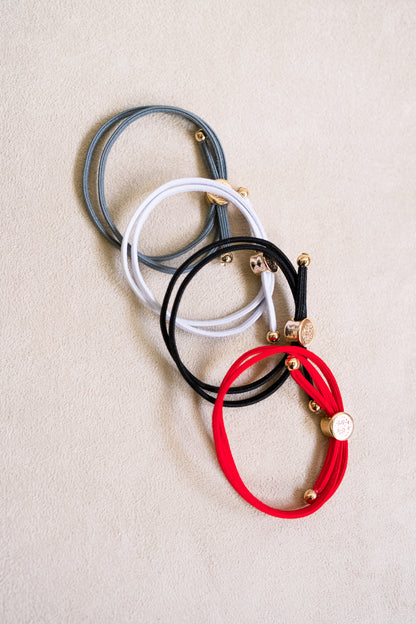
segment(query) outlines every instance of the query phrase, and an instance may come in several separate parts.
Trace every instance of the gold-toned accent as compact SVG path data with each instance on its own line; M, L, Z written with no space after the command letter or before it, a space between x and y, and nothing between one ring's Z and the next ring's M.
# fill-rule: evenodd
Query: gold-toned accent
M312 412L316 413L321 411L321 408L316 401L312 400L310 400L308 404L309 410Z
M231 263L233 260L233 254L228 252L226 253L224 253L221 257L221 262L224 266L227 264Z
M271 272L276 272L279 267L277 263L270 257L266 256L262 253L258 253L250 256L250 267L254 274L259 274L266 271Z
M247 188L243 187L239 187L237 190L238 193L244 198L250 197L249 196L249 192Z
M274 343L278 341L280 336L280 335L278 331L269 331L266 336L268 342L270 343Z
M201 142L205 141L206 137L202 129L199 129L195 134L195 138L197 142Z
M312 343L315 337L315 328L313 323L310 319L306 318L301 321L295 321L292 319L287 322L284 329L284 336L288 342L298 342L305 347L309 347Z
M298 266L304 266L309 267L311 262L311 260L310 256L306 253L301 253L297 259L297 262Z
M286 359L285 363L286 367L290 370L296 370L300 368L300 362L296 357L290 356Z
M310 503L317 499L317 494L314 489L309 489L305 491L304 496L304 500L308 503Z
M207 191L206 196L209 203L209 204L226 205L229 201L218 195ZM219 182L231 188L233 187L231 185L227 180L223 179L217 179L216 182Z
M347 412L338 412L330 418L325 417L321 419L320 425L323 434L328 437L332 437L340 441L348 440L354 431L354 423L352 418Z

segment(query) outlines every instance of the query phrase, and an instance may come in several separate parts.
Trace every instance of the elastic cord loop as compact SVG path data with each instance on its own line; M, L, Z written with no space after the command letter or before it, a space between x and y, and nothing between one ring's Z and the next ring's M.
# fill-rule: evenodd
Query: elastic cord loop
M196 191L217 194L224 198L238 208L248 222L253 235L264 237L265 233L260 221L248 199L244 198L233 189L218 182L202 178L187 178L172 181L160 187L149 196L138 208L132 217L127 227L121 247L123 268L131 288L142 302L156 313L160 313L161 307L144 280L139 263L138 242L141 230L147 218L154 208L163 200L170 196L185 192ZM274 278L272 274L262 274L262 288L250 304L237 311L222 318L210 320L194 320L176 317L177 326L191 333L213 337L223 337L240 333L250 326L266 311L269 320L270 328L274 331L276 327L276 317L272 297L274 286ZM209 249L205 248L195 253L186 262L181 265L186 270L192 269L193 263L211 249L218 247L218 243L212 243ZM131 268L129 263L128 252L129 241L131 245ZM243 319L237 326L228 326Z
M198 144L209 175L215 179L220 178L226 179L227 173L225 158L222 148L217 136L210 126L200 118L192 113L179 108L167 106L145 106L129 109L116 115L102 125L93 138L87 152L84 166L82 183L83 195L88 212L94 224L104 237L113 245L117 247L121 246L122 236L110 215L105 196L104 182L106 164L110 150L121 133L132 123L140 118L152 113L165 113L179 115L194 123L196 128L201 128L206 139ZM140 260L152 268L172 275L175 269L163 262L177 258L195 247L205 239L214 228L216 217L219 224L214 230L216 241L229 236L229 227L227 211L222 208L212 205L209 210L201 232L195 239L178 251L160 256L149 256L141 255ZM105 144L100 157L97 181L98 205L107 228L101 221L94 208L89 189L89 183L91 175L91 163L99 142L105 133L111 130L114 126L118 126Z
M214 243L204 247L201 251L204 256L185 277L178 289L172 305L169 323L167 327L168 314L167 312L173 291L179 279L186 271L187 265L197 261L198 253L194 254L179 267L172 278L165 294L160 314L160 323L162 335L166 345L180 372L184 378L194 390L209 402L214 403L219 387L203 382L191 373L183 363L177 348L176 341L177 314L182 297L188 285L203 267L220 255L221 250L216 249ZM243 250L249 250L264 254L272 258L280 267L288 283L295 301L295 313L300 309L304 310L306 315L306 287L300 290L297 286L298 275L292 264L282 251L268 241L250 237L234 237L225 242L228 250L232 252ZM253 404L269 396L282 385L289 375L282 359L269 373L259 379L246 385L229 388L227 394L244 394L266 385L270 382L270 385L257 394L236 400L224 400L224 406L235 407ZM262 276L274 279L273 273L263 273Z
M236 360L227 373L219 389L218 396L214 407L212 420L214 439L218 460L225 475L230 483L241 496L254 507L267 514L282 518L298 518L307 516L315 512L335 493L343 478L347 466L348 456L348 441L341 442L331 437L328 447L327 455L319 476L312 488L316 497L306 506L292 510L281 510L264 503L250 492L242 480L234 461L225 428L223 413L224 398L233 382L246 370L263 359L279 354L296 357L300 361L301 369L289 371L294 380L309 393L312 389L314 398L325 411L329 419L337 412L343 412L343 404L337 383L331 371L323 361L313 353L297 346L265 346L251 350ZM302 368L307 369L316 387L310 385L301 372Z

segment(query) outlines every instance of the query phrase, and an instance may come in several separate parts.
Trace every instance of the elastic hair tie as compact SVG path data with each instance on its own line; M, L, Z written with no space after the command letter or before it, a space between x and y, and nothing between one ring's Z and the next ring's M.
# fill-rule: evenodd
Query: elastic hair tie
M195 125L196 131L194 135L202 155L209 176L215 179L227 179L227 169L224 153L218 137L210 126L202 119L190 112L176 107L156 105L134 108L123 111L114 116L102 125L93 138L86 154L82 182L83 195L88 212L94 224L104 237L113 245L120 248L122 240L122 235L112 219L106 201L104 184L106 163L111 149L119 136L130 124L147 115L155 113L165 113L178 115L189 120ZM208 213L201 231L192 241L181 249L172 253L159 256L148 256L140 254L140 261L152 268L172 275L176 269L164 263L179 257L191 250L203 241L214 228L214 239L219 241L230 236L229 222L226 204L218 204L211 202ZM94 207L89 190L92 160L101 138L115 126L117 126L106 143L102 151L99 163L97 180L98 206L107 227L104 226Z
M155 190L138 208L132 217L126 229L121 247L123 268L130 286L139 299L148 307L156 313L160 314L161 306L145 283L140 267L140 257L138 251L138 240L143 226L147 218L152 211L160 202L168 197L181 193L196 191L219 196L230 202L240 211L247 221L254 236L264 238L266 235L260 221L248 199L230 187L219 182L201 178L186 178L169 182ZM250 304L237 311L222 318L210 320L195 320L180 318L175 315L175 321L178 327L190 333L212 337L222 337L240 333L250 326L267 310L270 327L272 331L276 331L276 317L272 297L275 281L272 273L264 272L261 276L262 288ZM229 244L230 239L226 239L221 242L221 249L217 241L197 252L180 267L180 273L192 269L194 261L198 259L213 248L217 250L217 256L232 256ZM129 262L128 244L131 244L131 269ZM231 327L229 325L238 321L245 318L239 325ZM165 318L170 316L165 310Z
M253 271L253 263L261 262L269 264L269 269L280 267L293 295L295 306L294 319L285 324L285 335L288 340L302 341L304 346L309 346L313 338L313 324L307 317L306 295L307 287L307 273L310 257L303 253L298 259L298 273L282 251L270 242L260 239L248 237L235 237L225 241L228 249L233 253L240 250L250 250L255 252L249 261ZM203 257L186 276L178 288L171 310L169 323L167 326L168 308L176 283L186 270L188 265L196 261L198 257L198 252L194 254L179 267L171 279L164 298L160 315L160 326L165 343L180 372L189 385L201 396L211 403L215 402L219 387L203 382L193 375L183 363L176 344L176 333L178 308L185 290L191 281L203 267L216 258L221 252L214 243L204 247L199 253L205 253ZM252 383L227 389L229 395L249 393L269 383L267 387L257 394L234 400L223 400L226 407L239 407L256 403L275 392L289 376L282 359L269 373ZM267 340L274 342L280 337L276 330L267 332ZM262 277L268 276L274 280L273 272L260 271ZM298 326L298 331L292 332L293 325ZM300 328L304 328L304 335L301 334Z
M343 478L347 466L348 454L348 439L353 431L354 425L351 416L344 412L342 398L336 380L327 365L316 354L296 346L265 346L250 350L235 361L227 373L220 387L214 408L212 422L214 439L218 460L227 479L234 488L247 502L264 513L281 518L299 518L307 516L318 510L335 493ZM281 510L265 504L249 491L242 480L235 464L224 425L223 411L224 399L231 385L243 372L256 363L277 354L286 354L286 366L295 382L311 397L310 408L312 412L324 412L321 422L321 431L330 438L327 455L320 473L312 488L305 491L304 498L306 506L292 510ZM306 377L305 372L310 376L311 381Z

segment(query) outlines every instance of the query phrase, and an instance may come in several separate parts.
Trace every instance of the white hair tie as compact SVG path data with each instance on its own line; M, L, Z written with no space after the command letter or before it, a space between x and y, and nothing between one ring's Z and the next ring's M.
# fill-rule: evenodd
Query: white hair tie
M138 256L138 242L141 231L146 220L155 207L166 198L178 194L188 192L195 192L212 193L218 195L234 205L242 214L249 224L252 236L258 238L266 239L267 237L263 227L248 198L243 197L233 189L220 182L202 178L185 178L168 182L157 189L145 199L135 212L126 229L121 246L122 261L125 274L132 289L137 296L145 305L159 315L161 307L145 282L140 267L140 262ZM268 317L268 324L272 331L276 331L276 316L272 299L275 281L274 274L266 272L261 274L262 288L251 303L239 310L221 318L210 320L194 320L177 317L176 325L186 331L195 334L213 337L224 337L240 333L253 324L266 310ZM242 319L246 319L237 325L220 329ZM130 241L131 247L131 268L129 261L128 245ZM221 241L217 244L221 247Z

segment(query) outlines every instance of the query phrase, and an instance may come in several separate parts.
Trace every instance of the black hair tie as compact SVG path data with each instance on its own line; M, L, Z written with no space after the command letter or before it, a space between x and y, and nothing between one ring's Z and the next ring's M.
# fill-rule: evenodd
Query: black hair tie
M163 300L160 316L160 324L163 338L171 356L183 377L198 394L210 402L214 404L219 388L201 381L189 371L182 361L176 345L175 328L177 314L181 300L186 288L194 277L203 267L222 253L215 243L211 243L189 257L175 272L171 279ZM250 237L234 237L224 241L231 252L242 250L249 250L256 252L273 261L279 266L288 283L295 302L295 314L294 321L301 321L307 317L306 297L307 283L307 263L298 260L298 272L283 252L271 242L261 239ZM234 400L225 400L224 405L230 407L239 407L253 404L269 396L281 386L289 376L289 371L285 368L284 357L271 371L259 379L251 383L229 389L226 395L250 392L271 382L267 387L256 395ZM187 275L179 287L173 303L168 326L167 325L167 311L174 287L179 279L193 262L195 265ZM202 259L197 260L203 255Z

